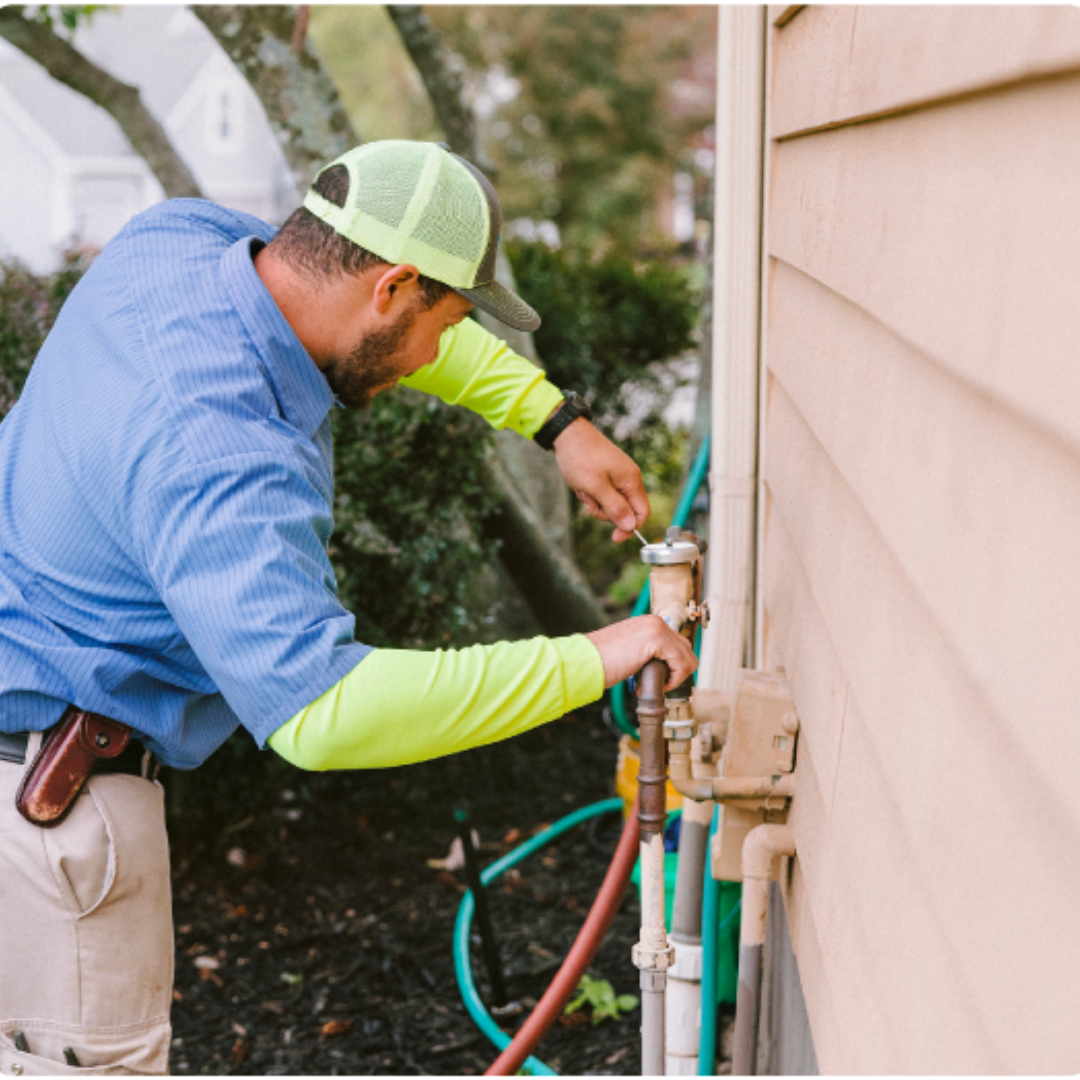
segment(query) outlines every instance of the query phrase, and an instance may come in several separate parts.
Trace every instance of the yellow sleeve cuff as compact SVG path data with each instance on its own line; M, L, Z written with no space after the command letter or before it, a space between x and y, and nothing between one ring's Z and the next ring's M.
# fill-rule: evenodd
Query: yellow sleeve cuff
M561 392L549 382L541 369L510 349L505 343L470 318L444 332L436 360L401 380L401 384L432 394L448 404L461 405L480 415L495 429L509 428L528 438L532 437L563 399Z
M390 767L448 755L520 734L600 698L604 690L604 672L599 652L585 636L577 635L558 639L536 638L528 641L437 651L377 650L367 655L351 672L275 732L268 745L296 766L311 770Z

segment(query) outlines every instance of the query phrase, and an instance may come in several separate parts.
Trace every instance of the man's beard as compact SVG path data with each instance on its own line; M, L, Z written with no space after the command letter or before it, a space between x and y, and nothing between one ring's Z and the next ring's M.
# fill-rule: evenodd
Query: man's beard
M397 357L403 341L413 325L416 315L415 309L405 311L393 326L367 335L347 357L334 359L323 368L323 373L336 396L348 408L358 410L368 408L378 390L386 388L401 376L400 363Z

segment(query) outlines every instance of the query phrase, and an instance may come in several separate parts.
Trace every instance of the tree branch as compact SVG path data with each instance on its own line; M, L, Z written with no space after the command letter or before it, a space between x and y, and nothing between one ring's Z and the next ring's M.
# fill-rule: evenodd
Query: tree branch
M424 83L437 118L452 150L476 165L494 179L496 167L487 157L479 140L475 115L466 98L460 59L447 50L420 6L389 4L387 10L398 31L403 43Z
M190 5L190 10L201 20L254 89L281 144L299 192L304 193L321 167L362 141L353 128L333 82L323 66L308 35L299 42L297 10L287 5ZM294 39L300 47L294 50Z
M175 150L165 131L145 107L136 88L121 82L91 61L46 25L24 17L17 8L0 8L0 34L43 68L55 79L73 89L104 109L115 119L134 150L143 158L162 186L167 197L201 197L201 191L191 172Z
M570 556L570 518L565 486L552 455L506 431L496 435L497 460L488 473L501 499L500 509L482 524L486 534L501 540L500 555L505 567L547 633L561 633L598 628L610 622ZM480 143L475 114L465 95L460 62L443 44L421 7L412 5L387 5L389 13L422 79L451 149L486 171L494 170ZM516 352L541 365L530 333L513 330L481 311L478 320ZM501 247L497 255L496 280L511 291L517 291L512 269Z

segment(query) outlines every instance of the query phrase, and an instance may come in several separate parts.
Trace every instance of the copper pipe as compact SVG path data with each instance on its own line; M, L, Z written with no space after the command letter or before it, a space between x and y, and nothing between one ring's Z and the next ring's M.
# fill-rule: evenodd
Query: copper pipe
M640 796L640 805L638 815L642 837L663 833L666 821L666 788L667 776L663 727L666 712L664 686L670 670L662 660L652 659L645 664L637 679L640 766L637 778Z

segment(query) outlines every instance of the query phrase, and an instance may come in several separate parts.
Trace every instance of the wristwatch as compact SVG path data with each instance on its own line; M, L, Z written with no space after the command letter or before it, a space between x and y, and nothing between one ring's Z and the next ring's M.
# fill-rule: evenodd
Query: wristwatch
M548 419L533 436L533 441L547 451L553 450L555 440L572 422L580 417L591 420L593 415L591 408L581 396L573 391L566 391L564 395L564 402Z

